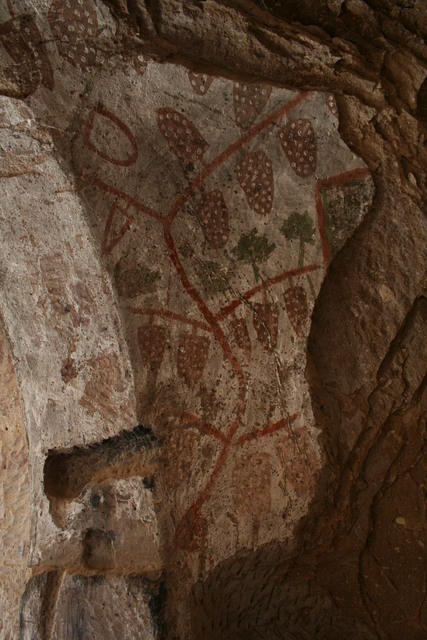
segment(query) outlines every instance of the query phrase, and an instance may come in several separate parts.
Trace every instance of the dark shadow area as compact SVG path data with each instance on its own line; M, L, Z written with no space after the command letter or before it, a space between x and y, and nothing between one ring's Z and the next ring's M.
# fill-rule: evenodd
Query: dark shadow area
M422 640L426 633L427 610L423 595L424 573L422 558L426 533L423 485L425 457L424 441L427 406L426 362L427 300L423 297L416 299L376 371L373 384L365 379L366 387L345 395L343 390L352 383L352 361L347 352L349 345L343 340L337 352L340 331L336 324L337 294L347 279L337 277L337 272L351 256L351 244L337 259L326 279L314 313L309 346L309 378L314 412L324 456L323 472L308 516L299 523L293 547L278 543L263 547L254 552L242 553L216 567L206 581L195 584L192 593L192 622L194 639L221 640L281 639L286 640L372 640ZM349 328L351 324L348 309L343 314ZM335 362L341 358L341 371L335 371ZM335 349L333 358L326 357L331 348ZM354 404L349 409L349 397Z
M86 486L111 478L120 477L129 477L133 475L151 476L155 469L155 462L150 464L146 454L159 447L160 443L150 428L139 425L132 430L90 445L86 447L75 447L69 451L49 451L44 467L44 488L49 499L55 498L66 500L71 500L76 498Z
M141 638L152 637L159 638L163 628L162 613L165 594L163 576L148 577L137 574L131 576L71 575L55 571L35 576L29 580L21 602L19 640L101 640L111 634L118 639L130 638L129 631L136 628L141 635L131 636Z
M417 114L418 118L422 121L425 126L427 126L427 77L423 82L421 86L418 91L417 98Z

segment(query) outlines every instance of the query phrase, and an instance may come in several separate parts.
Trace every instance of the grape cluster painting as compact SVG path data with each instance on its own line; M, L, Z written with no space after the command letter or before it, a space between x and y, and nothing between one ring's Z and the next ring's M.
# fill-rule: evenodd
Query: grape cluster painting
M99 42L108 21L92 0L74 2L52 1L44 31L34 16L12 16L0 26L0 42L12 64L17 62L18 51L26 51L26 64L34 70L30 100L35 104L56 87L61 98L49 127L64 134L64 156L76 176L74 187L84 205L89 226L116 298L132 364L138 419L158 431L165 444L163 478L167 493L163 508L173 514L171 544L176 552L203 553L208 567L240 548L266 543L278 537L284 540L313 497L313 485L303 485L299 471L309 465L315 475L321 464L305 371L311 316L328 265L359 224L373 194L369 172L339 138L337 103L332 95L292 92L257 81L238 82L139 57L130 64L123 58L115 76ZM116 418L108 409L109 394L118 391L117 362L106 356L91 364L95 379L84 388L81 406L92 416L98 403L108 420ZM55 275L63 268L60 255L43 266L47 289L53 300L60 287ZM97 302L82 294L79 322L84 322L86 309ZM73 384L73 367L64 368L64 384ZM67 77L73 78L73 91L65 94L61 87ZM218 522L222 532L229 530L227 536L215 534ZM81 71L93 68L80 83Z
M150 110L134 114L129 110L113 112L108 104L97 107L100 115L107 113L110 118L84 124L86 150L79 162L96 230L103 242L105 262L118 279L121 304L128 318L129 341L136 340L134 359L141 414L150 417L173 439L175 456L191 435L192 452L181 452L187 461L177 479L172 462L166 466L167 485L176 499L176 548L196 553L207 544L213 563L227 552L210 532L220 511L235 512L237 521L251 511L246 503L246 486L251 488L252 515L245 516L239 544L259 544L286 530L278 488L283 473L291 502L286 498L291 519L310 501L312 485L303 486L296 470L309 465L315 471L320 465L312 414L304 383L305 354L313 305L336 244L333 238L347 233L338 223L359 215L357 211L339 213L334 189L370 181L368 172L339 140L331 97L309 93L295 94L260 84L242 84L183 70L173 98L169 88L177 84L176 71L150 63L141 81L150 95ZM115 149L116 163L99 152L113 122L122 147ZM116 170L121 148L133 153L134 163ZM329 154L330 136L336 139L338 153ZM227 483L241 488L228 498ZM116 220L114 225L104 216L114 208ZM131 267L133 256L138 256L138 271ZM210 480L204 482L199 471L203 467ZM150 74L156 79L156 89L150 89Z

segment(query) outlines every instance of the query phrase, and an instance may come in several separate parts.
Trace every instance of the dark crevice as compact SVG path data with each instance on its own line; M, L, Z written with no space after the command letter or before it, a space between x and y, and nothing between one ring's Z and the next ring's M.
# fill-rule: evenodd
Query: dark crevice
M167 636L167 628L165 615L167 599L167 590L165 577L163 575L162 578L154 587L152 586L150 598L148 604L156 640L164 640Z
M68 451L49 450L44 467L44 488L49 499L72 500L78 497L85 487L98 483L109 478L128 477L135 475L146 477L151 476L155 469L155 450L161 445L151 428L139 425L130 431L125 431L118 435L84 447L75 447Z
M114 559L114 547L115 535L113 531L107 531L91 528L86 531L83 541L83 550L82 559L85 566L89 569L100 573L114 569L115 564Z
M425 126L427 126L427 77L421 85L418 91L417 98L417 114L418 118L422 121Z

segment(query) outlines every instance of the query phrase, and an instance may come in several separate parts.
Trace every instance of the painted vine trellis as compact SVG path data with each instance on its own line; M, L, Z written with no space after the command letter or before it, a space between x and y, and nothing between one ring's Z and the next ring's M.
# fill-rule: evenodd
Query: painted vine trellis
M211 338L219 345L238 382L238 396L232 420L225 433L215 425L187 411L180 416L181 420L216 439L222 450L207 482L177 527L176 540L180 545L195 548L201 532L201 507L209 499L219 473L233 448L288 428L296 448L303 428L290 428L298 414L288 415L243 435L237 435L244 411L246 375L234 345L248 363L251 357L251 342L246 321L234 314L239 306L250 304L257 341L268 351L275 351L278 335L278 307L266 298L267 290L282 282L291 282L284 294L285 309L296 336L303 336L309 313L305 289L294 281L306 276L313 297L315 291L310 275L329 264L331 251L325 220L323 197L325 190L368 176L368 170L360 168L314 181L314 195L323 262L304 265L304 248L312 242L312 230L302 214L294 211L279 231L289 240L299 240L299 254L297 267L261 279L261 266L274 251L274 244L254 227L243 234L232 251L236 261L252 266L256 283L214 312L186 272L172 233L172 224L196 193L198 197L195 215L205 239L212 250L218 250L227 245L230 238L230 213L222 191L218 189L205 190L206 181L231 157L245 148L273 123L281 125L277 139L292 170L300 180L314 176L317 160L316 130L309 118L299 117L282 122L297 106L309 98L310 92L294 96L259 120L272 95L272 87L256 83L248 84L235 82L232 89L234 120L242 134L207 163L203 160L209 144L187 117L167 105L160 107L156 114L157 125L164 142L192 177L188 186L178 194L167 212L159 212L115 186L109 181L82 171L80 187L83 191L89 187L100 189L114 200L105 221L101 245L104 256L111 255L136 222L138 214L143 214L160 225L169 260L185 290L202 316L203 321L191 318L168 308L143 308L127 305L130 315L148 318L137 330L137 340L142 359L153 378L160 372L168 334L166 326L154 322L156 318L191 326L191 333L182 331L178 340L177 363L178 374L189 387L200 382L207 360ZM82 70L100 62L95 40L100 20L91 0L76 3L53 0L47 16L49 27L54 37L60 58L73 67ZM0 26L0 40L11 58L16 62L23 51L31 79L31 93L41 85L49 91L55 88L55 67L45 47L34 15L15 15L12 5L8 2L11 19ZM91 111L85 125L83 140L87 149L107 163L122 169L134 166L140 153L136 139L129 126L107 107L99 103ZM234 177L242 190L248 206L261 219L266 219L271 213L275 196L275 187L272 162L265 150L248 150L235 166ZM93 127L102 120L118 130L127 144L127 153L120 155L120 149L99 146ZM208 278L212 292L227 287L227 276L211 260L198 262L198 278ZM196 96L203 97L210 91L214 78L188 71L188 83ZM335 118L337 113L334 97L328 94L324 101ZM136 74L143 75L147 69L146 61L133 61ZM159 272L147 270L143 277L153 285ZM102 403L108 402L108 380L103 382ZM250 302L258 293L263 296L262 302ZM228 335L223 326L225 320L229 321ZM265 463L259 459L260 469Z
M300 238L299 264L295 267L264 279L215 312L209 306L186 272L173 237L172 224L195 193L200 195L196 216L206 241L212 250L226 246L230 235L229 212L221 190L206 191L204 186L208 178L231 156L249 144L262 131L274 123L280 123L279 140L290 166L297 176L304 178L312 175L316 169L317 149L315 132L309 119L299 118L282 125L282 119L312 94L308 93L297 94L257 122L269 99L272 88L263 85L234 83L233 88L234 119L243 133L207 163L203 157L209 145L193 123L184 115L169 107L158 108L156 115L158 129L169 149L179 160L185 169L195 172L188 186L175 199L167 212L159 212L99 178L90 178L90 184L110 194L114 199L105 227L102 246L104 254L110 254L131 227L137 212L147 216L161 225L164 245L182 287L193 301L205 322L188 318L170 309L157 309L128 306L129 313L150 319L138 328L138 340L141 356L153 375L157 375L161 367L167 340L167 327L153 322L156 317L190 326L193 333L181 332L178 343L177 362L178 375L191 387L200 381L208 358L210 339L215 339L238 382L238 395L234 410L234 417L225 432L191 412L185 412L179 416L181 421L216 439L222 449L206 483L177 525L175 539L178 546L195 550L198 546L202 532L202 507L212 493L216 480L232 449L252 440L264 437L287 428L296 448L303 429L291 427L299 413L285 416L249 433L236 437L244 412L247 380L241 362L231 346L236 344L246 358L250 357L251 344L245 321L233 315L238 306L249 302L260 291L264 297L263 302L252 303L254 328L259 342L268 350L273 351L276 347L278 332L278 311L275 304L265 300L265 293L271 287L289 279L291 283L284 295L285 308L296 335L301 336L308 319L308 305L304 288L293 281L327 266L330 258L321 205L316 190L318 223L323 255L323 265L315 263L304 265L304 244L311 241L303 220L294 219L281 231L288 238ZM129 128L104 106L99 105L91 111L84 133L85 144L104 159L118 165L128 166L137 159L137 144ZM274 182L271 162L265 151L248 151L235 167L235 176L244 194L249 207L261 217L268 216L273 204ZM126 158L107 158L91 138L94 120L100 117L110 119L128 139L132 153ZM254 229L242 237L233 250L236 259L252 264L255 280L259 279L259 267L275 247ZM189 72L189 81L196 94L205 95L212 83L212 78ZM332 182L338 183L367 175L365 168L335 176ZM221 323L231 315L231 333L227 335ZM329 96L327 105L332 109L333 105ZM294 228L296 222L301 225L300 231Z
M161 225L165 249L182 286L198 309L204 321L190 319L170 309L144 309L129 307L130 314L147 316L149 321L138 328L137 335L141 355L154 378L160 370L167 340L167 329L153 321L157 317L191 326L192 333L180 332L177 359L177 372L189 387L200 382L207 360L212 337L220 347L238 382L238 394L233 420L225 432L187 412L181 417L217 440L222 448L209 480L177 527L177 541L194 547L200 528L200 509L211 493L216 478L232 447L248 440L248 434L234 441L242 419L245 403L246 373L231 344L236 345L248 361L251 355L251 342L245 321L233 314L240 305L251 303L253 325L259 343L268 351L275 350L278 337L278 308L266 299L266 290L281 282L291 281L284 295L285 308L296 336L302 335L308 318L308 307L305 289L294 280L322 268L320 264L304 264L304 245L312 240L302 220L294 218L283 225L282 232L288 239L300 238L300 249L298 266L263 279L215 312L209 306L186 272L172 233L173 222L196 193L199 197L195 213L206 242L214 250L222 249L230 240L230 213L222 191L218 189L205 190L206 180L237 152L246 146L273 123L280 123L278 139L292 171L300 178L307 178L315 172L317 160L316 132L309 118L289 119L283 126L282 119L309 97L309 93L297 95L259 120L271 97L272 88L264 84L234 82L232 94L235 121L242 134L207 163L203 160L209 145L193 123L183 114L168 106L157 108L156 118L158 129L169 149L189 172L195 172L188 185L175 199L167 212L158 212L99 177L81 175L82 187L95 186L114 198L106 219L102 242L102 254L110 255L133 226L137 214L142 213ZM53 0L46 17L60 57L73 67L80 69L90 68L99 59L95 43L99 19L91 0L73 3ZM10 57L16 62L23 51L31 77L31 89L33 93L40 84L50 91L55 87L55 68L45 47L34 15L17 15L9 2L10 20L0 25L0 39ZM99 103L91 111L86 122L83 138L87 148L106 162L120 168L133 167L139 156L138 144L130 128L111 110ZM265 150L248 150L235 167L235 178L243 192L248 206L260 218L267 218L271 212L275 195L273 166ZM255 228L242 234L233 252L237 261L251 265L256 282L260 279L260 265L267 261L276 246ZM330 261L330 249L323 217L322 188L367 174L364 168L355 171L316 182L315 197L324 266ZM127 154L117 156L118 149L100 147L93 132L95 124L103 120L116 128L127 142ZM188 82L196 96L205 96L212 86L213 78L206 75L188 72ZM253 437L262 437L288 426L295 417L288 416L255 431ZM208 272L214 289L226 285L226 278L205 261L202 265ZM326 96L326 105L336 116L336 106L333 96ZM147 67L145 63L135 66L137 73L144 74ZM229 336L224 329L223 322L231 316ZM263 302L249 302L258 293L262 294ZM309 277L311 293L315 289Z

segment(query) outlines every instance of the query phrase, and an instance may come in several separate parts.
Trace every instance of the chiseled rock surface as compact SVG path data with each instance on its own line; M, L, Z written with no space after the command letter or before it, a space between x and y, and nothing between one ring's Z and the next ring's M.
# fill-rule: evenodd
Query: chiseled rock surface
M54 640L77 640L93 638L121 638L128 640L139 638L150 640L155 638L157 633L156 616L162 596L161 583L138 577L110 577L96 576L92 577L59 574L55 573L41 574L29 580L22 602L20 640L37 640L46 636Z
M28 562L30 535L30 498L27 442L18 383L12 361L8 340L3 327L0 325L0 612L0 636L6 640L12 640L18 636L19 603L29 577Z
M4 162L10 167L9 156L23 162L30 162L37 158L37 167L15 172L3 179L0 215L2 228L1 243L1 262L2 280L1 301L3 317L12 346L29 443L32 517L31 564L43 564L63 535L53 524L49 512L49 503L43 489L43 467L46 454L51 448L66 447L101 439L135 425L132 374L124 340L120 334L120 322L111 287L101 269L83 217L80 203L53 154L51 138L45 130L40 130L29 112L21 109L15 102L2 98L4 124L1 133L1 142L6 158Z

